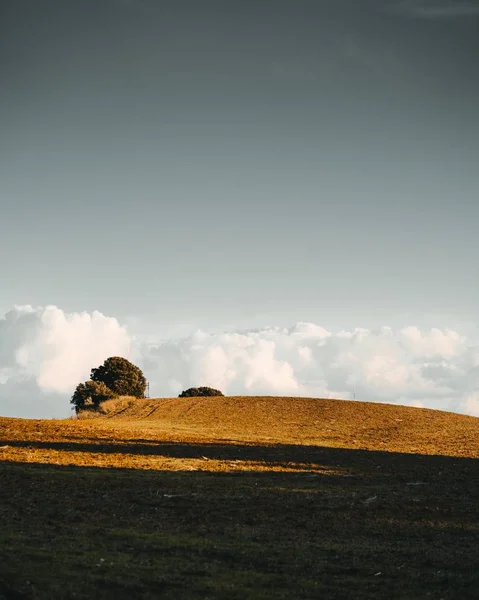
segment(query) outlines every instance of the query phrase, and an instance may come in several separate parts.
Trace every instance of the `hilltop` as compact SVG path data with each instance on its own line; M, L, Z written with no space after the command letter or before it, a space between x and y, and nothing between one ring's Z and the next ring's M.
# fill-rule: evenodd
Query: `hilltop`
M234 441L244 441L288 443L407 452L435 453L462 456L478 455L479 418L428 409L367 402L309 398L283 397L214 397L210 398L181 398L137 400L133 399L113 400L106 403L103 419L123 425L151 430L160 429L170 433L180 431L197 437L201 436Z
M134 400L128 397L105 402L102 413L83 413L79 419L45 421L0 418L0 519L0 598L159 598L359 598L475 598L479 584L476 553L479 541L478 500L479 419L451 413L392 405L320 399L261 397L214 397Z

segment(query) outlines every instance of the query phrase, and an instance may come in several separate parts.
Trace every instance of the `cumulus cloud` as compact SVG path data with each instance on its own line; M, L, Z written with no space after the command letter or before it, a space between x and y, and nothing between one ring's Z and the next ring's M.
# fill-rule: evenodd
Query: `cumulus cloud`
M67 313L56 307L34 308L30 306L17 306L8 312L0 322L0 414L9 414L13 416L65 416L70 410L64 395L70 395L77 383L88 378L91 368L100 364L110 355L129 356L131 343L129 333L117 321L98 312L88 313ZM48 399L48 410L42 409Z
M479 392L475 392L467 397L464 404L465 412L471 415L479 417Z
M356 398L471 413L475 405L471 395L479 389L478 350L476 346L455 331L435 329L423 331L413 326L395 330L387 326L374 331L361 328L334 333L312 323L299 323L290 329L274 328L238 333L209 334L200 331L189 337L143 348L142 360L153 389L158 395L175 395L182 389L195 385L208 385L222 389L227 394L261 394L352 398L355 392Z
M479 347L466 337L453 330L385 327L375 330L360 328L349 331L332 332L316 324L301 322L290 328L270 328L230 333L210 333L199 331L186 337L155 343L133 335L115 319L99 313L67 313L56 307L37 308L22 306L11 310L0 321L0 415L38 417L65 417L70 413L69 399L77 383L88 378L91 368L100 364L109 356L121 355L141 366L150 382L151 396L174 396L189 386L210 385L230 395L289 395L353 399L387 402L447 410L479 415Z

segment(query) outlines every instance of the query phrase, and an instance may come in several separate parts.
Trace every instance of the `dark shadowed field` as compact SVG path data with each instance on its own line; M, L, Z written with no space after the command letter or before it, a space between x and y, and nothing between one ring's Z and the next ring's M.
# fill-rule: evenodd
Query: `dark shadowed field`
M231 599L394 598L479 598L479 419L421 409L343 401L273 398L208 398L110 402L105 408L105 414L94 418L60 421L0 420L0 599L111 598Z

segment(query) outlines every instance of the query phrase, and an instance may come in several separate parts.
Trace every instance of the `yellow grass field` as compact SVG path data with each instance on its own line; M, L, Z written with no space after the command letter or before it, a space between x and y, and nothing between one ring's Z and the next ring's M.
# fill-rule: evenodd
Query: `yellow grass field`
M253 598L479 598L479 419L456 414L384 404L317 399L262 397L142 399L122 398L104 403L101 413L82 413L79 418L63 420L31 420L0 418L0 598Z

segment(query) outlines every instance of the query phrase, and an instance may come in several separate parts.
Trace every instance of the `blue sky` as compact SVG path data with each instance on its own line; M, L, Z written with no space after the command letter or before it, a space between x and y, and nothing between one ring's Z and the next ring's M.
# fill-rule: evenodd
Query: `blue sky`
M185 338L199 329L213 334L314 323L334 333L357 328L404 327L451 329L475 340L479 297L477 224L479 215L477 157L479 153L478 2L310 0L249 2L121 0L82 1L10 0L2 4L0 62L5 91L1 98L0 223L1 281L0 314L7 314L14 306L57 307L67 315L100 312L127 327L130 336L154 341Z

